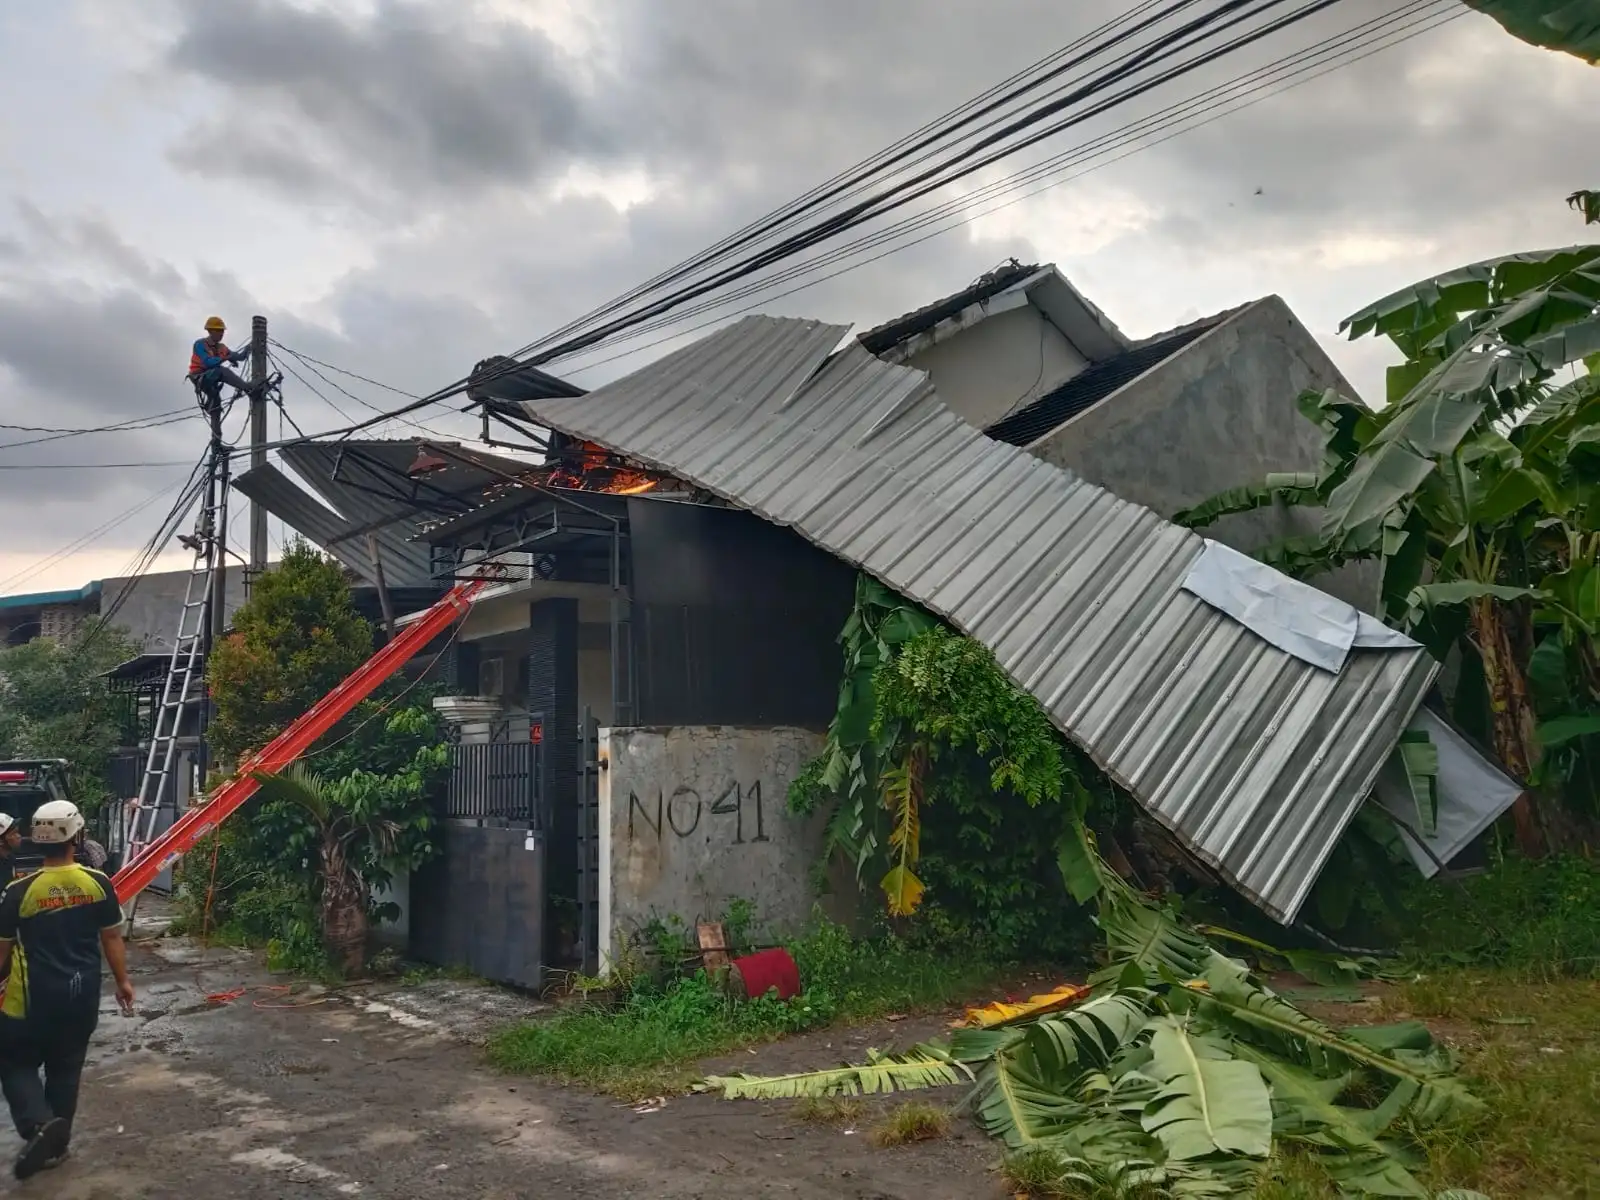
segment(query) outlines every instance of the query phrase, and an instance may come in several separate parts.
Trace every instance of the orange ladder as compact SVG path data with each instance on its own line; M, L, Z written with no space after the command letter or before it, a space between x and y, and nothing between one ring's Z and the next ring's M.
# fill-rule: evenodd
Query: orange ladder
M466 612L491 579L478 579L458 583L417 621L395 637L246 762L211 797L186 812L112 878L119 902L125 905L241 806L257 791L256 773L277 773L292 763L374 690Z

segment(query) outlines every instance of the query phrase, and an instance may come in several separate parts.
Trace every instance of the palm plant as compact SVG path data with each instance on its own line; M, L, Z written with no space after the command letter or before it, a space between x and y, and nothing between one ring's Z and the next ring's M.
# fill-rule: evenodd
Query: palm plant
M320 905L323 941L333 963L346 975L357 973L364 966L369 927L370 887L359 866L364 857L392 853L402 826L380 811L383 790L377 777L358 771L342 779L328 781L297 763L281 774L255 774L263 800L299 810L308 820L314 832L319 863Z

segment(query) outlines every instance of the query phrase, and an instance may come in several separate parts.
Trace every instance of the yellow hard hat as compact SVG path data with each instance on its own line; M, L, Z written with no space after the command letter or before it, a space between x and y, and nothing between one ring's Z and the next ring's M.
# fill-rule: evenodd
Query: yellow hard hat
M211 316L205 321L204 328L209 331L216 331L220 332L226 329L225 322L218 316Z

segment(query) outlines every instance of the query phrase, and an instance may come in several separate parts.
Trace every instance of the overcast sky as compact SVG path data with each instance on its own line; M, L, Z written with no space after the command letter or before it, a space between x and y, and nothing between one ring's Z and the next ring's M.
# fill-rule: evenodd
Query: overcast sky
M477 359L516 348L704 246L1123 10L1131 0L875 1L791 0L5 0L0 6L0 422L81 428L185 408L187 349L207 314L224 315L236 345L258 311L285 345L412 392L458 379ZM1600 142L1600 74L1568 58L1528 48L1471 14L1441 29L770 306L770 310L870 325L954 290L1008 257L1056 262L1125 331L1139 337L1268 293L1281 293L1365 394L1381 398L1382 347L1336 340L1337 321L1365 301L1436 271L1497 253L1582 240L1562 196L1596 183L1593 147ZM158 428L0 448L0 594L74 586L119 573L154 527L205 438L197 415ZM1344 0L1315 21L1160 93L1163 104L1326 34L1395 9L1400 0ZM291 379L285 404L305 429L341 426L346 419ZM398 397L336 375L355 399L309 379L354 419ZM647 361L659 348L572 374L589 385ZM433 413L428 426L471 434L472 426ZM3 428L8 444L42 435Z

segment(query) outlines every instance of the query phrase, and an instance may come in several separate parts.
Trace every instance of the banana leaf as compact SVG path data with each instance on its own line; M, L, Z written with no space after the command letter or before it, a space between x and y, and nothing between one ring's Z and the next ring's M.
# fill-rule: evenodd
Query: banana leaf
M1219 1153L1265 1158L1270 1154L1273 1122L1270 1091L1255 1064L1233 1057L1229 1046L1196 1034L1185 1022L1171 1016L1154 1021L1152 1072L1164 1085L1144 1113L1143 1128L1161 1141L1170 1159L1197 1160Z
M1600 62L1600 8L1590 0L1463 0L1472 8L1491 17L1514 37L1536 46L1570 54L1592 64Z
M1448 1064L1436 1049L1398 1048L1389 1053L1372 1047L1372 1038L1388 1035L1364 1029L1343 1037L1254 982L1225 960L1206 975L1206 990L1190 992L1196 1009L1206 1018L1271 1051L1300 1060L1320 1075L1335 1075L1351 1067L1368 1069L1405 1089L1403 1106L1418 1123L1430 1123L1453 1116L1477 1114L1483 1106L1448 1069ZM1415 1042L1415 1031L1405 1034Z
M726 1099L784 1099L846 1095L871 1095L949 1086L974 1080L973 1072L949 1056L930 1047L920 1047L902 1056L890 1056L869 1051L869 1061L862 1065L775 1076L758 1077L745 1074L706 1077L697 1087L704 1091L720 1091Z

